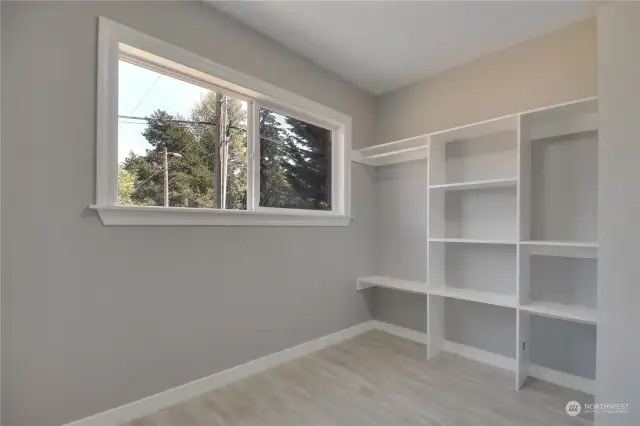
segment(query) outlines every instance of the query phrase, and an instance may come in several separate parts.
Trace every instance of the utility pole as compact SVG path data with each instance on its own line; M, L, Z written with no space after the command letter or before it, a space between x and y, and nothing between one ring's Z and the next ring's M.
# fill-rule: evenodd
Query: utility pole
M179 153L168 153L168 149L165 144L163 151L164 163L164 203L164 207L169 207L169 180L168 169L169 163L168 159L169 155L179 158L183 156Z
M166 145L165 143L164 150L164 185L164 207L169 207L169 187L168 164L168 150Z

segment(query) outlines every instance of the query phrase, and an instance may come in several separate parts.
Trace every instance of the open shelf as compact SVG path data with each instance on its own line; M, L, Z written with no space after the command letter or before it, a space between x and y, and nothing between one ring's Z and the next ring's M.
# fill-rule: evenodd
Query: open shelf
M521 182L522 240L558 242L558 246L569 246L569 242L597 241L598 171L598 137L597 126L597 100L586 100L525 114L522 118L521 163ZM575 123L591 123L586 127ZM557 130L550 132L551 127Z
M596 98L588 99L533 111L523 114L524 130L528 132L528 136L532 140L566 136L579 133L590 132L597 131L599 126L598 107L598 102Z
M552 307L550 316L546 306L535 311L528 311L522 308L518 312L519 324L524 327L519 333L518 374L518 381L522 384L529 375L553 382L562 386L593 394L595 390L597 346L597 329L595 322L568 320L554 314L559 313L563 316L570 316L574 313L567 314L568 310L563 307L558 313ZM583 313L575 313L581 318ZM587 316L588 321L595 318Z
M477 239L461 238L431 238L428 240L432 242L453 243L480 244L486 244L509 245L513 245L517 244L516 241L506 240Z
M421 135L415 137L399 140L352 151L352 161L374 166L378 166L387 165L428 158L428 151L429 135Z
M426 283L396 279L387 277L373 276L368 277L359 277L357 280L357 290L361 290L372 287L378 287L394 289L414 293L423 294L427 295L427 287Z
M597 259L598 253L598 244L593 242L559 241L522 241L521 244L525 246L530 255L556 256L563 257L585 258L592 259Z
M512 242L517 241L517 197L516 184L507 186L500 186L486 187L481 190L457 191L430 191L429 195L430 217L430 238L453 240L504 241Z
M483 180L478 181L454 183L437 185L430 186L430 189L435 190L458 191L459 190L470 190L487 188L504 187L516 186L518 180L515 178L507 178Z
M535 301L521 305L519 309L543 316L589 324L597 324L597 309L579 305L565 304L547 301Z
M431 135L430 144L430 185L439 186L477 182L484 186L498 186L486 184L490 181L512 180L517 173L517 139L518 117L505 118L463 127Z
M486 304L511 308L515 308L516 304L516 296L508 294L496 293L491 292L465 288L442 286L444 287L430 288L428 289L429 294L449 298L457 299Z
M447 242L442 244L431 244L429 251L429 268L428 272L429 294L470 301L506 307L516 307L516 279L517 275L516 266L517 251L515 245L489 244L451 244Z

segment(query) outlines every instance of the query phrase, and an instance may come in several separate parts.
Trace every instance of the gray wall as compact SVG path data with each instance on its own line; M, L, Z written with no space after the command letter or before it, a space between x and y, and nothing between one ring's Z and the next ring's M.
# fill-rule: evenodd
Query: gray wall
M372 270L373 190L371 175L362 167L353 167L353 211L357 218L349 227L329 228L208 227L103 227L95 214L86 208L95 198L95 140L97 16L102 15L353 116L353 146L371 145L374 120L374 98L207 6L196 2L89 2L2 2L2 139L3 143L2 246L2 406L3 424L13 426L58 425L106 410L365 321L370 317L365 299L354 289L357 274Z
M379 276L385 276L414 281L426 282L427 267L426 262L426 228L427 206L427 160L419 160L375 168L376 232L376 239L380 243L376 245L375 274Z
M376 129L376 143L408 137L526 110L597 95L597 35L595 19L590 19L537 39L521 44L450 70L422 81L382 95L377 100L377 122L385 124ZM447 339L514 357L515 325L515 312L502 308L491 308L471 303L452 301L446 304L447 327L445 331ZM590 377L594 375L595 328L585 332L584 326L571 324L579 340L573 348L590 348L591 352L578 362L562 353L563 349L553 344L555 337L544 338L545 327L550 323L543 321L532 321L532 335L536 337L537 349L532 349L532 362L570 373ZM376 288L373 303L374 318L418 330L424 330L423 317L425 312L409 312L413 309L423 310L423 296L408 294L402 297L404 305L399 304L400 297ZM417 223L424 219L419 200L410 205L403 205L401 209L417 214L409 223L415 223L416 234L422 232L423 225ZM409 270L422 268L418 259L415 264L403 268ZM495 325L489 333L480 333L488 329L486 323ZM384 261L378 257L375 265L385 265ZM386 211L384 217L393 217L394 213ZM382 221L379 226L389 226Z
M376 223L375 239L376 237L374 272L376 276L385 276L414 281L426 282L427 267L426 262L427 170L427 160L418 160L409 162L372 168L375 178L375 199ZM426 296L379 288L372 288L371 293L372 314L375 319L426 333Z
M601 10L598 17L599 39L600 138L599 153L599 276L598 300L599 308L597 367L598 371L597 403L629 403L630 415L598 415L595 422L599 426L640 425L640 341L638 337L640 289L638 275L638 243L640 239L640 195L638 190L640 149L640 42L640 2L627 2L608 5Z

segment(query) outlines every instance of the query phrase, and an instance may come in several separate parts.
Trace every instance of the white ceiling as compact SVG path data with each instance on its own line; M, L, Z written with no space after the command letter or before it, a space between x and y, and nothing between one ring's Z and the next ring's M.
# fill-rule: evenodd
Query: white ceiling
M549 32L592 15L599 2L579 1L453 1L431 2L373 1L264 1L258 2L226 1L209 3L258 31L278 41L294 51L362 88L375 94L391 90L468 61Z

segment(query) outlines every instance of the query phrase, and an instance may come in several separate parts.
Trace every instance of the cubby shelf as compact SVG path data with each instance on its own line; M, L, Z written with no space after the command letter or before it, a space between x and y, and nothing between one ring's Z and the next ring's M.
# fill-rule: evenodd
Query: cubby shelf
M478 244L486 244L509 245L513 245L517 244L515 241L505 240L477 239L461 238L431 238L428 240L432 242L455 243Z
M500 179L494 179L465 182L434 185L430 186L430 190L444 190L449 191L470 190L488 188L517 186L517 178L502 178Z
M420 282L397 279L388 277L374 276L368 277L359 277L357 280L357 289L361 290L372 287L378 287L394 289L414 293L423 294L427 294L427 287L426 283Z
M584 306L565 304L547 301L533 301L520 306L521 310L548 317L578 322L588 324L597 324L597 309Z
M492 305L512 308L516 308L516 295L504 294L490 292L471 289L444 286L443 287L429 288L428 293L432 295L445 297Z
M529 254L534 255L554 256L593 259L597 259L597 253L598 245L594 242L557 241L521 241L521 244L527 248Z

